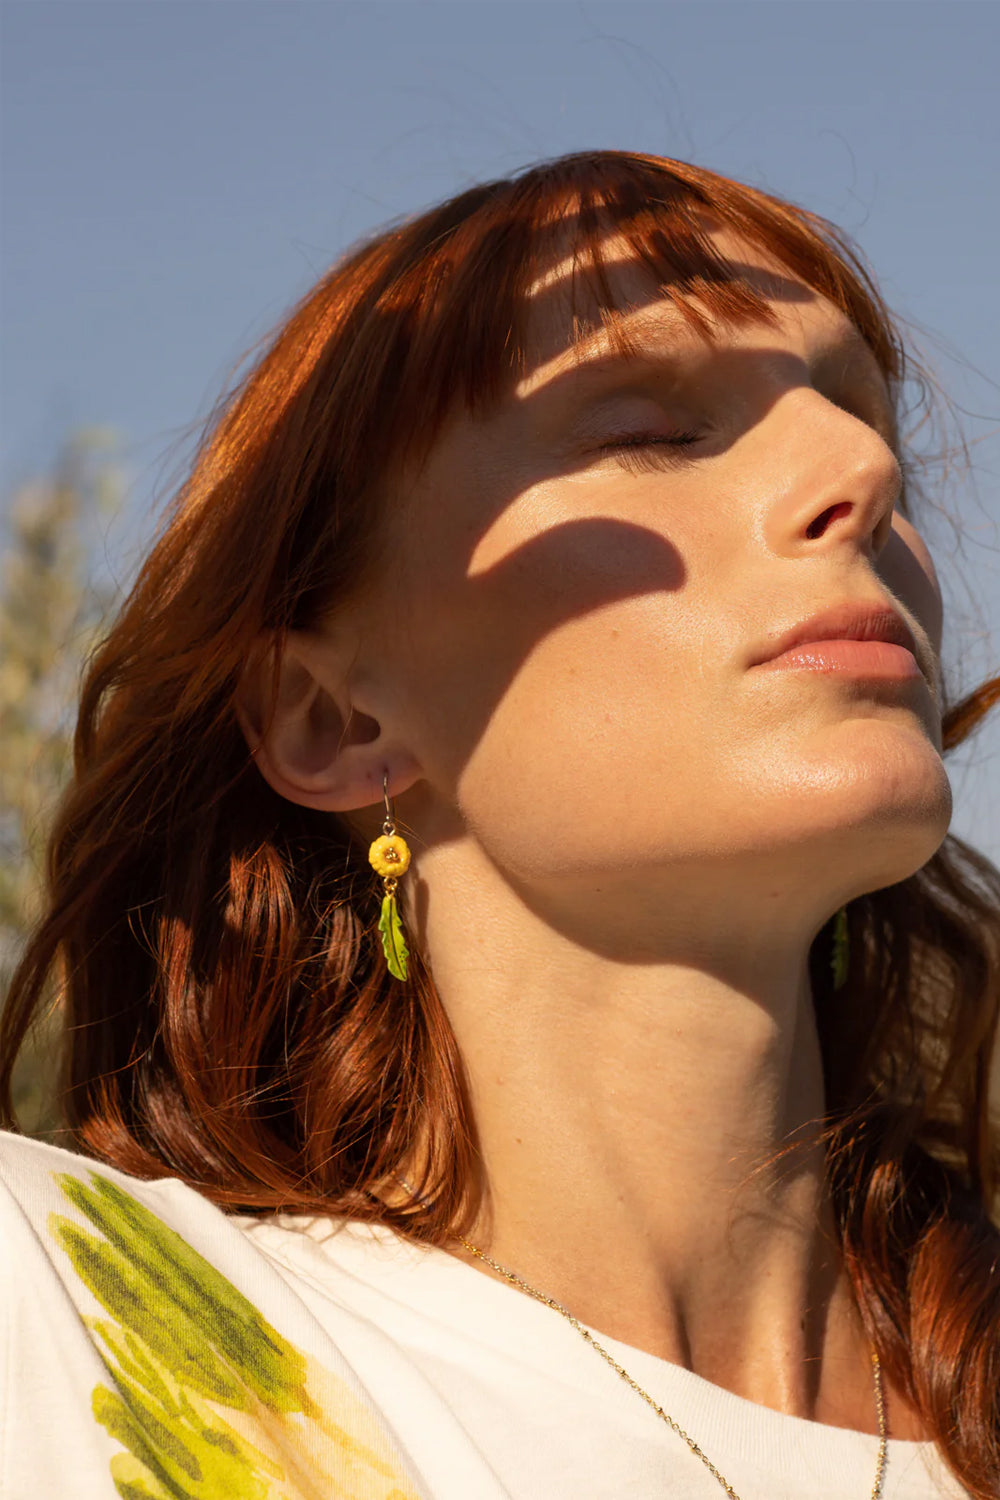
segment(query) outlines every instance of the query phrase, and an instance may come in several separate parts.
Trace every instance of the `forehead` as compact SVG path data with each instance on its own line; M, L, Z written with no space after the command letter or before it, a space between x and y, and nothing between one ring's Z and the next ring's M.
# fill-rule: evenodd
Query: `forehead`
M612 357L627 358L664 348L725 343L748 328L751 336L770 330L816 325L832 342L867 350L866 344L844 313L790 271L768 251L725 227L708 228L712 247L727 266L726 311L720 311L719 284L707 276L665 282L661 272L644 263L623 235L609 231L600 244L600 265L583 263L570 245L526 287L522 370L511 394L526 396L553 378L579 366L597 364Z

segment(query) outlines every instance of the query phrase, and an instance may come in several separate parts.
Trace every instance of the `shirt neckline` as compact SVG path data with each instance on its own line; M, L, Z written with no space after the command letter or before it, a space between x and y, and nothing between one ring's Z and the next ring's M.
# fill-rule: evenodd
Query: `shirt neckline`
M330 1283L329 1269L374 1289L377 1293L463 1337L474 1327L476 1340L511 1358L528 1359L535 1370L598 1401L617 1400L623 1415L627 1407L641 1416L644 1404L562 1315L506 1282L490 1276L439 1247L409 1241L387 1226L354 1220L336 1220L300 1215L280 1215L255 1220L246 1226L263 1247L315 1283ZM870 1484L879 1444L878 1436L799 1417L749 1400L676 1364L582 1324L638 1383L698 1441L698 1433L723 1433L728 1454L784 1477L795 1478L804 1446L819 1466L839 1466L845 1485ZM929 1463L937 1476L943 1476L943 1466L933 1441L887 1438L887 1462L894 1470Z

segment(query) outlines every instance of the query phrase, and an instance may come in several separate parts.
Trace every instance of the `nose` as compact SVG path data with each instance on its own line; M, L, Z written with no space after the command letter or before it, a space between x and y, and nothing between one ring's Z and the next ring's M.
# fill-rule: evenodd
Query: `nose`
M788 467L768 520L771 544L786 555L801 555L849 545L864 551L874 562L891 536L893 513L902 489L902 471L897 457L886 440L865 421L840 408L815 391L799 392L797 401L789 401L784 416L784 441L777 448Z

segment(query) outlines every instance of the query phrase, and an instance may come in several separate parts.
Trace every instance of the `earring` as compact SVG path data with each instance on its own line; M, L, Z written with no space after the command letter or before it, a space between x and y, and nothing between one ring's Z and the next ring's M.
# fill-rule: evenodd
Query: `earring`
M391 802L387 792L387 771L383 778L383 792L386 814L382 835L370 844L369 862L378 875L383 878L383 896L379 926L388 971L399 980L406 980L408 951L395 897L398 878L407 871L410 861L410 850L404 839L396 834Z
M846 982L848 971L850 946L846 904L838 910L834 919L831 965L833 980L834 991L841 989Z

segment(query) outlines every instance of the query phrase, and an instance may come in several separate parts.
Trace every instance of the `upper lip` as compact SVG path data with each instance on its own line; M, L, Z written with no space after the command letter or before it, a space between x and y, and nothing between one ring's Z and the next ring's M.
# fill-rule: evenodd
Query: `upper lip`
M911 651L929 681L928 664L910 627L901 614L884 602L842 601L792 626L779 635L770 636L750 662L751 666L772 660L792 648L807 643L835 639L876 640L897 644Z

